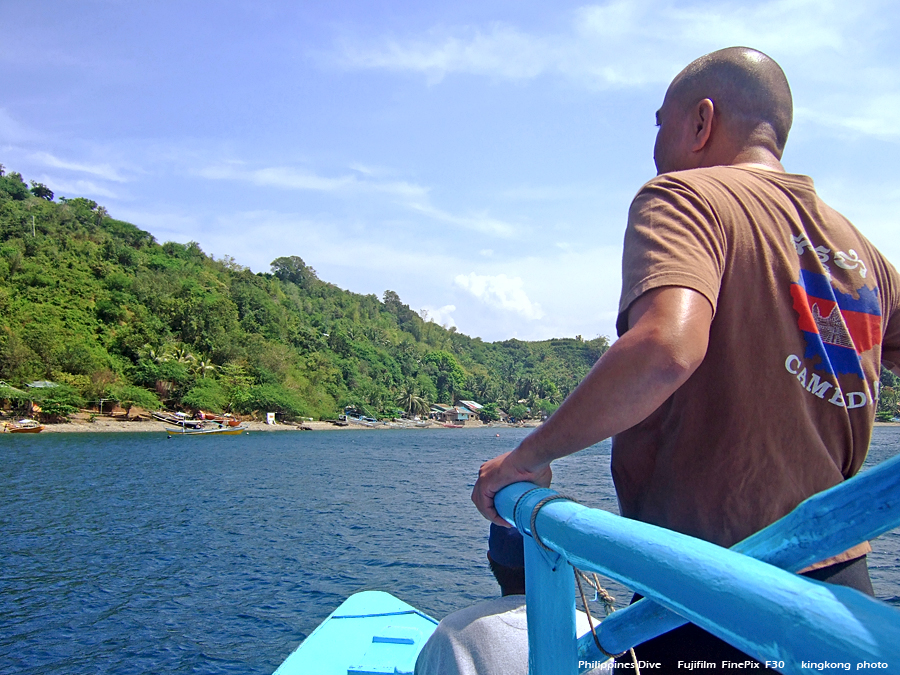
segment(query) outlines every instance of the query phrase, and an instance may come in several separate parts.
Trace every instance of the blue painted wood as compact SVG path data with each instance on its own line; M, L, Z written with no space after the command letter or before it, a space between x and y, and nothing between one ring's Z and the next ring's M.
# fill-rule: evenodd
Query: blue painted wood
M577 675L574 581L574 572L563 556L542 550L532 538L529 520L531 512L543 498L558 495L554 490L533 486L513 505L522 523L521 532L526 535L524 545L526 568L526 613L528 621L529 653L529 672L533 675ZM539 643L543 647L535 650L531 646Z
M526 591L526 606L529 648L529 675L577 675L574 579L572 568L567 564L560 564L554 570L538 549L537 545L531 537L525 537ZM536 650L533 645L541 645Z
M789 514L775 523L735 545L734 550L782 568L797 571L826 558L841 553L856 544L871 539L900 526L900 454L836 486L811 497L803 502Z
M802 663L839 662L876 662L900 665L900 612L852 590L811 581L746 556L688 536L569 502L553 501L542 508L535 523L543 542L582 569L595 571L619 581L763 661L783 661L782 673L818 672ZM519 483L500 491L494 503L503 517L513 521L513 508L520 497L535 486ZM545 648L544 642L531 642L531 649L539 653ZM523 530L528 523L521 516L514 522Z
M617 654L625 651L639 644L688 623L684 618L649 599L639 601L608 616L595 629L600 643L608 653ZM608 658L597 647L593 636L589 632L578 640L576 647L578 661L587 664L601 662ZM584 667L579 668L580 674L592 668Z
M900 525L900 454L836 486L807 499L783 518L735 545L731 549L795 573L813 563L843 552L862 541L872 539ZM646 599L616 613L605 620L598 633L602 645L610 652L620 652L683 625L686 620ZM593 661L602 658L589 634L578 645L579 660Z
M378 591L364 591L352 595L324 620L276 670L274 675L329 675L412 674L418 653L437 626L437 621L387 593Z

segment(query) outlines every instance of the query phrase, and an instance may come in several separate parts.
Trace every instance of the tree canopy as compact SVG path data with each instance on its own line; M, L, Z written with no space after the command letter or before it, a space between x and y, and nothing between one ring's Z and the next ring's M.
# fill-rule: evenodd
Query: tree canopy
M140 405L248 413L277 411L288 417L332 418L350 404L384 416L402 410L422 413L426 404L471 399L507 410L525 398L534 410L553 409L578 383L607 348L607 338L487 343L424 320L389 289L381 298L349 292L324 281L298 255L274 259L269 273L253 273L227 257L219 261L205 254L198 243L157 242L151 234L112 216L92 199L62 197L55 201L51 190L38 182L29 189L19 173L0 174L0 379L16 388L39 378L65 385L72 394L62 406L112 397Z

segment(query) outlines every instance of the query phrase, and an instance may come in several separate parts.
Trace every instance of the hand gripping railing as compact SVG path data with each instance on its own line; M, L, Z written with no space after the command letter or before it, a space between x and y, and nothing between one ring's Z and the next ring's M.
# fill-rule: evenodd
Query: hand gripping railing
M560 499L546 501L556 492L521 482L503 489L495 497L496 510L525 535L526 579L530 675L575 675L589 663L604 660L589 634L579 642L575 639L574 585L571 564L617 580L648 598L606 618L596 632L606 652L617 653L690 621L764 662L775 662L782 673L818 673L820 663L850 663L853 671L861 663L886 664L879 672L900 672L900 612L852 589L820 583L791 573L900 525L900 455L802 503L788 515L728 550L698 539ZM532 522L540 539L552 552L543 549L532 539Z

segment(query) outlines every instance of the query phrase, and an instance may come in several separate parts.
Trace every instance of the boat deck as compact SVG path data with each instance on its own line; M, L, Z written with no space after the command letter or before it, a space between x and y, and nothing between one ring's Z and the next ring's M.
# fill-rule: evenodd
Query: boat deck
M438 621L420 612L408 604L387 593L379 591L364 591L350 596L309 635L306 639L275 671L275 675L399 675L412 674L420 651L437 626Z

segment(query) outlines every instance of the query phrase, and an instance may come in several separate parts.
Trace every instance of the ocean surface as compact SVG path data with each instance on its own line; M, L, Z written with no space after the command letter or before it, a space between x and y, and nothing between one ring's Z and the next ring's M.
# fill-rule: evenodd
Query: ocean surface
M480 463L513 447L525 434L524 429L364 431L258 433L242 436L167 439L165 434L49 434L0 437L0 672L81 675L92 673L270 673L348 594L365 589L386 590L437 618L499 592L485 562L487 526L468 499ZM609 471L609 443L604 443L555 463L554 487L588 505L617 512ZM890 533L874 541L870 564L877 596L900 608L900 534ZM900 427L878 427L867 465L900 452ZM631 595L612 581L608 587L623 606Z

